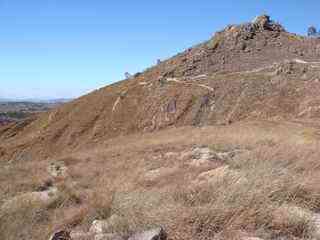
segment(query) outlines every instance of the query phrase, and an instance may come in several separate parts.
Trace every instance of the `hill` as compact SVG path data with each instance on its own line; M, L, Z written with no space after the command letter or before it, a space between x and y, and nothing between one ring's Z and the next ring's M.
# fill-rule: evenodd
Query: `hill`
M253 239L254 235L267 239L318 239L320 230L318 211L320 207L319 174L317 159L319 137L318 133L320 76L320 39L300 36L287 32L282 26L263 14L250 23L228 26L208 40L125 80L103 88L22 122L0 128L0 162L2 166L0 201L5 202L19 193L33 192L33 196L53 188L64 194L40 209L46 220L42 222L30 216L30 208L23 208L28 214L26 221L37 221L36 229L26 227L25 236L40 240L38 232L50 233L57 229L71 229L86 239L92 239L98 235L88 229L93 220L105 220L114 215L122 217L109 231L126 236L156 225L164 226L170 239ZM5 210L3 228L4 239L17 239L13 232L26 223L21 220L11 224L9 214ZM76 233L72 239L81 239ZM27 179L31 172L34 178ZM17 216L24 214L18 211Z
M320 50L320 39L307 38L286 32L283 27L272 21L266 16L261 16L252 23L229 26L221 32L217 32L210 40L173 57L161 63L130 79L103 88L42 115L36 120L17 131L15 127L2 130L1 138L10 144L8 151L10 159L20 154L21 149L15 149L12 140L19 145L24 145L31 153L34 149L41 150L42 154L41 158L49 157L58 152L62 152L85 145L90 142L98 141L130 133L150 131L173 126L213 124L221 124L246 119L285 119L297 118L307 116L316 117L318 112L314 106L317 104L318 72L318 63L314 63L319 58ZM11 139L12 134L17 137Z

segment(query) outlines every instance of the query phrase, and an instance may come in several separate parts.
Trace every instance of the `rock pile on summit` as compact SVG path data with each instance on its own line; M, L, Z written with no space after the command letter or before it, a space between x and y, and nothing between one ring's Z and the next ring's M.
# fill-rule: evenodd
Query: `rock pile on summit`
M266 15L262 15L255 18L252 23L254 29L258 29L262 31L264 30L277 31L285 31L285 30L282 25L279 24L271 20L270 16Z

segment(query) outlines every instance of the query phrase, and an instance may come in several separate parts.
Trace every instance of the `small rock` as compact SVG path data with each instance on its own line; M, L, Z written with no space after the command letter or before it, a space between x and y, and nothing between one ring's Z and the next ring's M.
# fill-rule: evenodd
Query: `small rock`
M66 177L67 175L67 168L64 163L65 162L55 162L57 163L52 163L48 166L47 170L49 174L53 177Z
M116 224L121 222L122 220L122 218L115 214L106 220L95 220L90 228L90 232L98 234L106 233L110 233L112 231L112 227L116 225Z
M196 148L192 151L194 159L211 160L213 160L216 156L213 151L212 151L207 147L204 147L200 148Z
M235 150L227 152L216 152L207 147L198 147L193 150L191 154L193 159L190 165L199 166L206 164L210 164L210 162L217 160L222 162L228 160L232 158L239 152L244 152L241 150Z
M164 228L158 227L160 228L157 228L146 231L139 233L137 233L130 237L128 240L165 240L167 239L167 235L163 229Z

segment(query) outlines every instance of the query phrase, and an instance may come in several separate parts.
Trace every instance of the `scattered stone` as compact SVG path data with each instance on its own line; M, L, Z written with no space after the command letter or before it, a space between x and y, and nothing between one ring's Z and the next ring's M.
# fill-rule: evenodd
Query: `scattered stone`
M241 181L246 179L238 172L229 168L229 166L223 166L212 170L201 173L193 183L197 185L205 184L207 183L211 184L215 184L221 181L227 177L235 181L235 183L239 183Z
M96 220L93 222L91 227L89 231L92 233L101 234L105 233L109 233L112 232L112 227L116 225L122 221L122 218L119 216L115 214L106 220Z
M67 175L67 168L64 163L65 162L60 161L58 162L54 162L49 165L47 169L48 173L53 177L66 177Z
M157 228L150 230L139 233L137 233L130 237L128 240L165 240L167 239L167 235L163 228L159 227L160 228Z
M217 158L216 154L207 147L196 147L191 153L192 158L191 165L198 166L206 164L210 164L212 161L217 160L221 160Z
M69 231L61 230L63 231L59 231L53 234L49 239L50 240L73 240L70 235L70 232Z
M208 164L211 162L215 161L219 161L223 162L231 159L231 158L235 157L237 153L241 153L244 151L242 150L234 150L227 152L217 152L207 147L198 147L194 149L193 148L192 152L187 152L182 155L183 158L189 155L191 155L192 159L191 165L200 166L198 165Z

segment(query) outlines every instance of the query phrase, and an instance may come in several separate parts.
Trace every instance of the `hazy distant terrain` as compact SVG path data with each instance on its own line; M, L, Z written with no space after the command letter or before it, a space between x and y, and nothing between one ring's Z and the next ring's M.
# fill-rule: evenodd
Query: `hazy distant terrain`
M67 99L48 100L22 101L18 101L7 99L0 98L0 125L4 125L9 123L18 121L26 118L33 114L47 111L55 107L59 106L59 105L68 101Z

